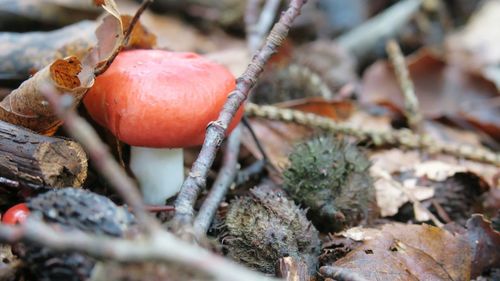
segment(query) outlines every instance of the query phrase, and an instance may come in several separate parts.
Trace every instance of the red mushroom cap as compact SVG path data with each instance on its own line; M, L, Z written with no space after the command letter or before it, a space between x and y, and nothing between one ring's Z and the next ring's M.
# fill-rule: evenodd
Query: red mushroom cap
M106 72L97 78L94 85L85 96L84 103L91 117L100 124L108 128L118 139L133 146L178 148L199 145L203 143L206 128L209 122L216 120L229 94L235 87L235 78L226 68L194 53L182 53L159 50L133 50L120 53ZM238 124L244 109L240 108L229 127L228 132Z
M30 212L26 204L27 203L20 203L18 204L13 206L7 210L4 214L2 218L2 223L5 224L9 224L13 225L24 222L28 216Z

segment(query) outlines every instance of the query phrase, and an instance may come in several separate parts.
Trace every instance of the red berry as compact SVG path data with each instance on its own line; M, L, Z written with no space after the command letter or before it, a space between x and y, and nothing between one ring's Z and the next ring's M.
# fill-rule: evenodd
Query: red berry
M2 218L2 223L6 224L10 224L14 225L19 223L23 223L26 219L30 212L26 204L25 203L21 203L16 205L15 205L7 210L4 214Z

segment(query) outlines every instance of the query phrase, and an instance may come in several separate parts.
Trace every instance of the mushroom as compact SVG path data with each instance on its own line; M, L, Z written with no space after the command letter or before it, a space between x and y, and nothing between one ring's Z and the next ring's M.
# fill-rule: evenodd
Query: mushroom
M175 195L180 189L184 178L183 159L183 148L203 144L207 124L216 119L228 96L235 89L235 78L226 68L194 53L163 51L165 50L133 50L120 53L106 72L97 78L94 85L85 96L84 103L90 115L96 122L110 130L117 138L131 146L130 167L141 187L144 199L147 204L164 204L165 200ZM229 127L227 133L236 126L244 111L240 108Z

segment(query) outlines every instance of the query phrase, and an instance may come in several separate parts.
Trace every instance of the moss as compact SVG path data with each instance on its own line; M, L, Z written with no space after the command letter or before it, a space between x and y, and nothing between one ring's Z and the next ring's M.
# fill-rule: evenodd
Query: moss
M284 187L295 201L309 208L309 216L318 229L326 231L340 231L349 226L355 225L368 216L368 212L373 209L375 198L375 192L372 179L369 174L370 161L356 146L344 140L339 140L332 137L317 137L298 145L289 157L290 165L284 172Z
M305 212L296 206L293 201L289 200L282 194L277 193L263 187L259 187L251 190L251 195L233 200L230 205L226 218L225 225L226 232L222 240L225 245L230 257L262 272L274 274L279 258L289 256L307 264L311 274L314 274L320 247L318 232L305 216Z

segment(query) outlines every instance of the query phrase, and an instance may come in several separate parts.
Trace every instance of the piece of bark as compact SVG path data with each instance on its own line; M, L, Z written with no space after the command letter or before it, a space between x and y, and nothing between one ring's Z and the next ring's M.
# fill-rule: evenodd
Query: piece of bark
M287 281L304 281L313 280L311 276L309 276L307 267L306 263L299 261L290 257L285 257L279 259L277 267L277 277L283 278Z
M63 28L48 32L29 32L25 33L3 32L0 33L0 42L2 42L2 48L0 52L0 61L2 61L0 68L0 79L14 79L24 80L37 71L52 63L56 59L61 59L71 55L82 59L87 52L89 48L95 44L94 32L98 24L92 21L83 21Z
M83 148L76 142L53 137L44 136L6 122L0 121L0 177L14 182L18 182L24 186L32 186L63 187L68 186L81 187L87 176L88 160Z

